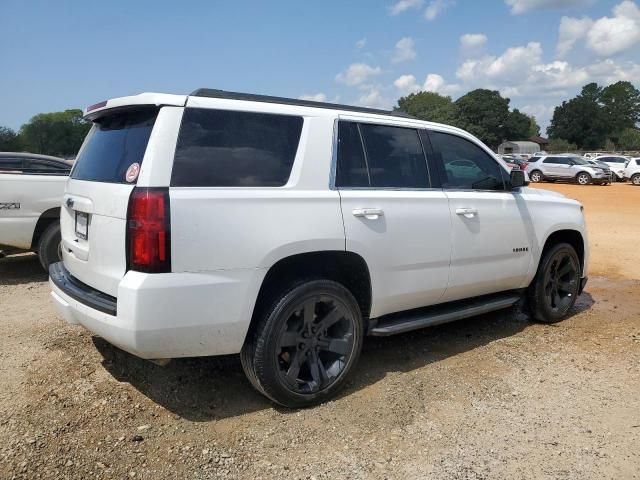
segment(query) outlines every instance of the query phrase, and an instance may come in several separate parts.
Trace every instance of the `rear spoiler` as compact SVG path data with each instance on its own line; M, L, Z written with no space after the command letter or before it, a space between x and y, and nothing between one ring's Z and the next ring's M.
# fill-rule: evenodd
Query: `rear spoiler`
M185 95L178 95L155 93L148 92L133 96L121 97L112 99L97 103L86 108L83 113L85 119L92 121L104 115L110 111L117 109L118 110L130 107L141 106L185 106L188 97Z

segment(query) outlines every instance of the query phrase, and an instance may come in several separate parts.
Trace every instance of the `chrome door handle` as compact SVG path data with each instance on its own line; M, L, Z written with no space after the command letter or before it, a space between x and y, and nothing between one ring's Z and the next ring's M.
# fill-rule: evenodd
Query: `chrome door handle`
M456 211L455 211L457 215L461 215L465 217L466 218L472 218L478 214L478 210L475 208L457 208Z
M370 220L375 220L384 215L383 210L378 208L362 208L358 209L354 209L352 212L355 217L363 217Z

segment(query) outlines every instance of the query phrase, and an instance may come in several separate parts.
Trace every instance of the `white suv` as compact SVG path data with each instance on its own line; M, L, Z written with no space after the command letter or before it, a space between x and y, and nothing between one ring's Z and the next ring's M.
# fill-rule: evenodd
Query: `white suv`
M28 153L0 152L0 256L27 251L32 251L38 254L42 266L47 270L50 264L61 260L59 215L60 217L60 205L72 163L61 158Z
M623 176L625 180L629 180L635 185L640 185L640 157L634 158L629 161L625 168Z
M567 315L586 282L589 249L582 205L554 192L525 188L523 171L509 171L486 146L465 131L384 111L215 90L199 90L188 96L147 94L110 100L87 108L86 117L95 123L81 149L67 186L62 211L63 262L50 267L52 298L67 322L79 324L133 355L152 359L241 353L241 362L252 384L270 399L290 407L308 406L329 399L342 387L357 362L365 335L391 335L511 306L527 293L534 318L555 323Z
M534 157L529 160L529 177L532 182L539 182L544 180L555 181L564 181L575 182L581 185L596 184L606 185L612 182L612 174L610 170L607 166L601 167L579 157L571 155L547 155L549 156Z
M606 164L610 167L613 175L614 181L618 181L620 182L624 180L624 173L626 166L629 161L629 158L622 156L608 155L598 156L597 160Z

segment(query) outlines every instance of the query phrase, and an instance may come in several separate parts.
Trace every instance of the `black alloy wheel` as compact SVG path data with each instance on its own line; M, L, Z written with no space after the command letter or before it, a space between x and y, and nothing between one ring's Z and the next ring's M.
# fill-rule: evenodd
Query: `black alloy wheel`
M575 250L570 244L561 243L554 246L545 252L539 266L538 271L529 291L529 298L532 312L536 320L546 323L553 323L561 320L567 315L577 299L580 286L581 274L580 260Z
M290 408L308 407L331 399L344 385L358 360L362 346L364 331L362 316L359 305L349 290L337 282L321 279L314 279L301 282L271 297L271 306L259 313L258 323L247 338L241 353L241 362L247 377L258 390L273 401Z
M314 296L299 304L286 321L280 334L277 357L278 369L281 378L293 391L303 394L314 393L327 388L336 381L344 370L354 347L354 331L357 320L338 299L327 296Z

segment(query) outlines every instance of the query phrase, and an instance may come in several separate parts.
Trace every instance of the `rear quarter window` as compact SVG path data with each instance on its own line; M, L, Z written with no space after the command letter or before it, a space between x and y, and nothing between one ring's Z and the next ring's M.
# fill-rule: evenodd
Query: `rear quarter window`
M171 185L179 187L277 187L285 185L289 178L299 143L303 122L302 117L276 114L192 108L187 108L184 114L176 150L172 173Z

